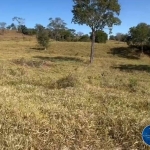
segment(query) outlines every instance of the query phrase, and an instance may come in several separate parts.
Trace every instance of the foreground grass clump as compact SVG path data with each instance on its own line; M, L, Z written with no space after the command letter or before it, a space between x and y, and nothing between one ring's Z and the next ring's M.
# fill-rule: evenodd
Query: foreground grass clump
M46 51L42 51L36 48L36 43L34 39L31 41L18 41L16 47L16 41L1 41L0 58L0 120L0 149L17 150L32 149L34 150L39 149L82 150L86 149L97 150L102 149L106 150L127 149L149 149L142 141L141 135L143 128L150 123L149 116L149 94L150 96L149 59L147 56L136 59L132 57L128 48L124 43L109 42L105 44L96 44L96 51L94 63L91 65L88 64L90 43L52 42L50 49ZM126 56L120 55L122 49L126 52ZM115 50L115 55L111 52Z
M60 79L54 82L50 85L50 88L53 88L51 89L56 88L58 89L70 87L75 87L79 84L79 80L78 79L75 75L70 74L68 75L67 76Z

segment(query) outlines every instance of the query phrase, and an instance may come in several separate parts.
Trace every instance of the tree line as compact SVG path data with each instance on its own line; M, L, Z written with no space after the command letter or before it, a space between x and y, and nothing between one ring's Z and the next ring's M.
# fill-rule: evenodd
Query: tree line
M15 17L11 20L18 22L16 23L18 24L12 23L9 25L7 27L5 22L0 22L0 26L1 34L5 34L5 30L14 30L18 32L18 33L22 33L24 35L35 35L40 32L38 32L38 28L42 28L41 27L48 32L48 34L49 38L58 41L68 41L78 42L76 41L85 42L90 42L91 40L91 33L87 34L85 34L82 32L76 32L76 30L74 29L70 29L66 27L67 25L60 17L52 18L49 19L49 23L46 28L44 26L40 24L36 24L34 28L28 28L25 24L25 19L19 17ZM98 43L106 43L107 39L108 39L108 34L103 31L97 31L95 42Z

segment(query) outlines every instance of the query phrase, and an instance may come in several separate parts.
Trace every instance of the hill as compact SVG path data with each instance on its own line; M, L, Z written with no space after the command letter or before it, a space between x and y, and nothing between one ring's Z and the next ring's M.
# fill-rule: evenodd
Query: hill
M105 44L96 44L95 49L95 58L93 64L89 64L90 43L76 42L50 42L50 48L46 51L41 50L34 38L22 40L21 38L14 40L12 36L9 40L0 40L0 103L0 149L8 149L12 150L23 149L61 149L59 150L88 149L94 150L103 149L109 150L124 149L148 149L141 139L141 134L144 127L149 124L150 71L150 62L148 56L143 56L139 59L139 54L135 51L129 49L125 43L116 43L110 40Z
M23 34L18 32L15 30L5 30L4 33L1 31L0 32L0 41L9 41L13 40L11 41L16 40L20 40L24 38L24 40L34 40L35 38L35 36L33 36L23 35Z

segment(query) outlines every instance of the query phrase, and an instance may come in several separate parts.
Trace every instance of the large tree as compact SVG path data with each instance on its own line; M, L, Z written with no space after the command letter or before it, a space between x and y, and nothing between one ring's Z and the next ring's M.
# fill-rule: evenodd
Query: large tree
M110 29L112 29L112 26L115 25L119 25L121 22L119 18L117 16L119 15L120 11L120 5L118 4L118 0L73 0L74 4L72 12L74 16L73 17L72 22L83 25L84 24L85 24L91 28L92 32L92 41L91 48L90 61L92 64L94 55L94 50L95 34L97 30L103 30L106 26Z

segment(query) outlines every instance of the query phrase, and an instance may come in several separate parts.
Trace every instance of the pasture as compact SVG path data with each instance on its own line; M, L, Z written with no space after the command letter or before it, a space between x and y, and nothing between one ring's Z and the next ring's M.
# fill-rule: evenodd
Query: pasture
M149 105L150 99L150 58L145 55L141 57L133 50L130 50L125 43L109 41L105 44L95 44L95 55L93 64L89 64L90 43L86 42L50 42L50 46L47 51L41 50L34 38L27 37L21 38L0 37L0 114L0 149L15 150L46 150L50 149L59 150L110 150L141 149L149 149L143 142L141 135L143 128L150 123L149 117L150 115L150 109Z

